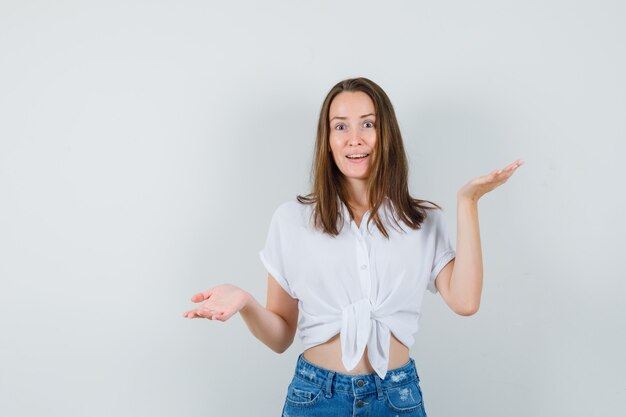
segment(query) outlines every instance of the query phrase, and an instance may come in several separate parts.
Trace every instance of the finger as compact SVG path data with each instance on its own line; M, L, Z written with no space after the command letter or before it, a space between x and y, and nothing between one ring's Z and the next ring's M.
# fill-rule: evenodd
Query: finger
M510 164L504 169L507 171L512 171L516 169L524 163L524 161L520 159L517 160Z
M520 166L524 164L524 161L522 160L517 160L513 169L514 170L515 170L520 167Z
M202 317L197 310L192 310L188 312L187 313L187 317L190 318L198 318Z
M212 294L212 289L210 289L203 292L195 294L196 295L192 296L191 301L195 302L199 302L204 301L209 298Z
M492 181L498 179L501 175L503 171L502 169L496 169L486 176L487 181Z
M187 312L188 317L193 318L202 318L213 313L213 312L214 311L207 308L198 307L200 308L193 309Z
M505 169L503 177L506 179L507 179L512 176L515 171L520 167L523 162L522 163L518 163L516 162Z
M187 318L196 318L197 316L195 312L195 311L191 310L193 311L188 311L184 313L184 316Z
M490 175L491 179L497 180L508 179L512 174L523 162L519 163L519 160L509 165L504 168L493 171Z
M208 308L199 308L196 310L196 314L200 317L206 318L211 320L215 317L214 316L218 314L215 310Z

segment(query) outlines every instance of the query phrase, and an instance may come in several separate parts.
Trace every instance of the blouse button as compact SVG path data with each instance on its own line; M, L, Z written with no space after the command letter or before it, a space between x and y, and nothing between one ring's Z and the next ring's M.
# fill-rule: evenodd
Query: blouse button
M365 265L361 265L361 269L364 270L368 267L364 264Z
M356 404L356 407L360 408L361 407L365 404L364 403L362 400L358 400Z
M357 383L358 386L361 387L366 383L362 380L359 380Z

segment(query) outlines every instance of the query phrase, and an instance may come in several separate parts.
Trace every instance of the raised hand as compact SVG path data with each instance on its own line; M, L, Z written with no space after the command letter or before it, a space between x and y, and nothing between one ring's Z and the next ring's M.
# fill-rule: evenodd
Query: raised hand
M480 197L506 182L513 174L517 168L523 164L522 160L519 159L502 169L497 169L488 174L477 177L473 179L460 188L457 194L458 199L465 198L476 202Z
M225 321L241 310L247 303L251 296L249 293L236 286L229 284L222 284L200 293L194 295L190 300L197 303L204 302L199 307L185 312L183 317L190 318L206 318L210 320L217 319L215 320Z

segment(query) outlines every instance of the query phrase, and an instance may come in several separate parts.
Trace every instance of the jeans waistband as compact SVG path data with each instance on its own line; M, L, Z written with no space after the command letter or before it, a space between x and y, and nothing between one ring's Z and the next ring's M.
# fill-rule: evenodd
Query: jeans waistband
M377 392L379 398L382 398L382 391L387 388L391 388L405 384L415 380L419 381L419 376L416 369L414 360L411 357L406 364L399 368L388 370L384 379L380 378L377 373L351 375L338 372L323 368L313 364L304 359L304 353L301 353L298 358L295 371L295 377L321 387L325 390L325 395L330 398L333 392L338 392L349 393L357 396Z

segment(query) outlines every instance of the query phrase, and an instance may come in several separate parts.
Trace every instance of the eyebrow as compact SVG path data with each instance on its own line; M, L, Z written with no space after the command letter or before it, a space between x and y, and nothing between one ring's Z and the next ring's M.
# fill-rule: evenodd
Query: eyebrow
M339 119L343 120L347 119L347 117L337 116L334 117L329 120L331 121L335 119ZM375 114L371 113L363 115L360 117L363 118L370 116L375 116Z

